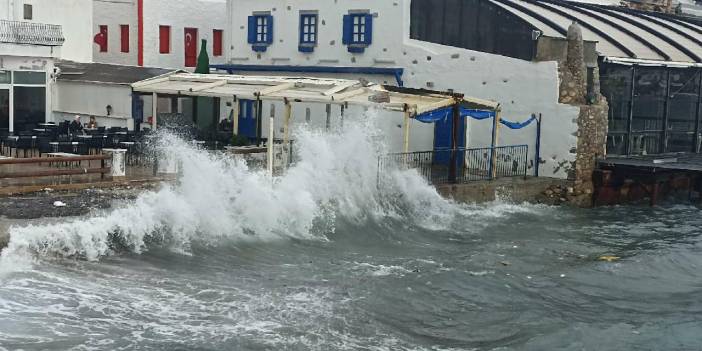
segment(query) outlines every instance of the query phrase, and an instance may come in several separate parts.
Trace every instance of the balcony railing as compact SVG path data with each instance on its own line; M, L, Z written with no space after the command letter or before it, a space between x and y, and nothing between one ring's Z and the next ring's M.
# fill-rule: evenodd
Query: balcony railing
M526 177L528 168L528 145L515 145L490 148L463 148L455 150L439 150L419 152L390 154L379 158L378 162L379 170L379 178L383 176L386 171L393 169L414 169L430 183L434 185L464 183L472 181L487 180L510 177Z
M0 20L0 42L6 43L25 44L48 46L61 46L65 40L62 33L62 29L60 25L13 21Z

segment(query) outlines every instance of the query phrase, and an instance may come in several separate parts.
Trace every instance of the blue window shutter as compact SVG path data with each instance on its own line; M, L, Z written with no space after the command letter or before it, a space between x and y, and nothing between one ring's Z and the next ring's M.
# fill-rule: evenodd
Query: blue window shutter
M266 15L267 25L267 38L266 43L268 44L272 44L274 36L273 35L273 16L269 15L267 17Z
M369 46L372 42L373 24L373 14L369 14L365 16L365 44Z
M304 26L303 23L304 19L304 15L301 15L299 19L299 42L297 43L303 43Z
M248 44L252 44L256 43L256 17L254 16L248 16Z
M345 46L351 44L353 28L352 16L350 15L344 15L343 18L343 33L342 42Z

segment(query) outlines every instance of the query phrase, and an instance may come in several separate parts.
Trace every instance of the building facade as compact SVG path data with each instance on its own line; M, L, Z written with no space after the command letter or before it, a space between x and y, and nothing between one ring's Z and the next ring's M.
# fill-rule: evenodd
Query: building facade
M224 63L224 54L223 50L226 22L226 4L223 0L94 0L93 17L93 62L152 67L181 68L191 69L195 67L196 58L201 49L202 40L207 40L207 49L211 63Z
M61 52L61 58L68 60L83 62L90 62L92 58L93 47L92 38L92 22L93 0L0 0L0 19L11 21L35 23L40 24L52 24L61 26L61 32L65 39Z
M32 130L39 123L51 120L51 90L53 86L56 72L54 68L54 62L60 55L64 39L61 31L61 27L56 25L0 20L0 131L9 132Z
M575 159L578 108L559 102L559 66L555 60L533 61L447 44L412 36L412 27L422 16L410 0L390 1L356 0L325 2L310 0L293 1L275 0L230 0L228 6L230 34L227 43L227 66L219 67L232 73L261 72L268 74L322 76L357 79L362 78L379 83L458 92L471 96L500 102L503 118L518 122L526 121L533 114L542 114L543 124L540 161L536 156L536 126L515 130L505 128L500 132L499 145L527 144L531 148L530 161L532 173L539 162L542 175L564 178L568 176L568 167ZM466 138L460 146L478 147L491 145L492 121L467 120L464 127ZM439 132L434 125L418 123L412 125L412 151L425 151L437 147L435 134ZM451 27L449 34L459 33L457 29L474 21L460 21L460 17L434 21L433 25ZM324 119L325 110L321 107L310 114ZM305 116L308 111L296 111L298 115Z

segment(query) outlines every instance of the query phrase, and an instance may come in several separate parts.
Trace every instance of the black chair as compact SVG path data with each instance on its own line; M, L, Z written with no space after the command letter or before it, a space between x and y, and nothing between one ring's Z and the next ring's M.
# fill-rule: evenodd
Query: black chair
M41 158L42 154L46 154L54 152L54 150L51 144L50 145L51 139L48 137L38 137L36 141L38 152L39 150L39 155Z
M33 152L33 138L30 136L19 136L16 140L14 145L15 151L15 157L19 157L19 150L23 150L24 157L26 158L27 156L27 151Z

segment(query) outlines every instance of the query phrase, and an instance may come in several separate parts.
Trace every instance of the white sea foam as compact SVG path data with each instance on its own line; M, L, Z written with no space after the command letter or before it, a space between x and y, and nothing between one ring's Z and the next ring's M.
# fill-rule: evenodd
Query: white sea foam
M3 251L0 266L13 267L30 253L42 255L77 256L93 260L112 252L115 239L125 249L140 253L153 241L166 241L175 249L185 251L193 240L214 244L221 239L248 240L272 240L283 237L310 239L324 238L325 231L333 230L334 216L339 214L350 220L361 220L373 216L380 216L415 213L418 220L431 220L433 216L445 216L455 206L441 196L413 171L390 171L391 185L378 191L378 156L384 153L383 145L375 141L372 117L353 123L347 122L343 131L325 132L300 128L294 132L298 162L282 176L272 180L264 172L249 169L244 162L218 156L193 148L175 136L165 135L161 137L159 151L177 160L183 170L178 184L167 184L157 191L146 192L130 203L100 215L49 225L14 226L9 229L11 237L8 247ZM329 223L320 232L314 229L320 218Z
M198 150L173 135L162 135L157 150L181 164L182 175L176 184L167 184L157 191L146 192L130 203L100 215L49 225L14 226L10 228L11 239L0 260L2 269L26 268L31 253L42 255L76 256L94 260L111 253L115 242L122 248L138 253L145 250L150 242L167 242L176 252L186 252L194 240L215 245L221 239L262 241L290 237L305 239L325 239L324 234L333 231L335 218L338 214L351 221L377 217L391 216L411 219L415 224L431 229L446 228L457 215L473 216L485 210L474 206L459 206L443 198L413 170L387 170L382 186L378 187L378 156L386 152L375 129L372 114L354 121L348 121L343 129L330 132L300 128L295 131L297 162L282 176L272 179L262 171L249 169L244 162ZM523 210L524 206L499 205L487 213L492 216Z

